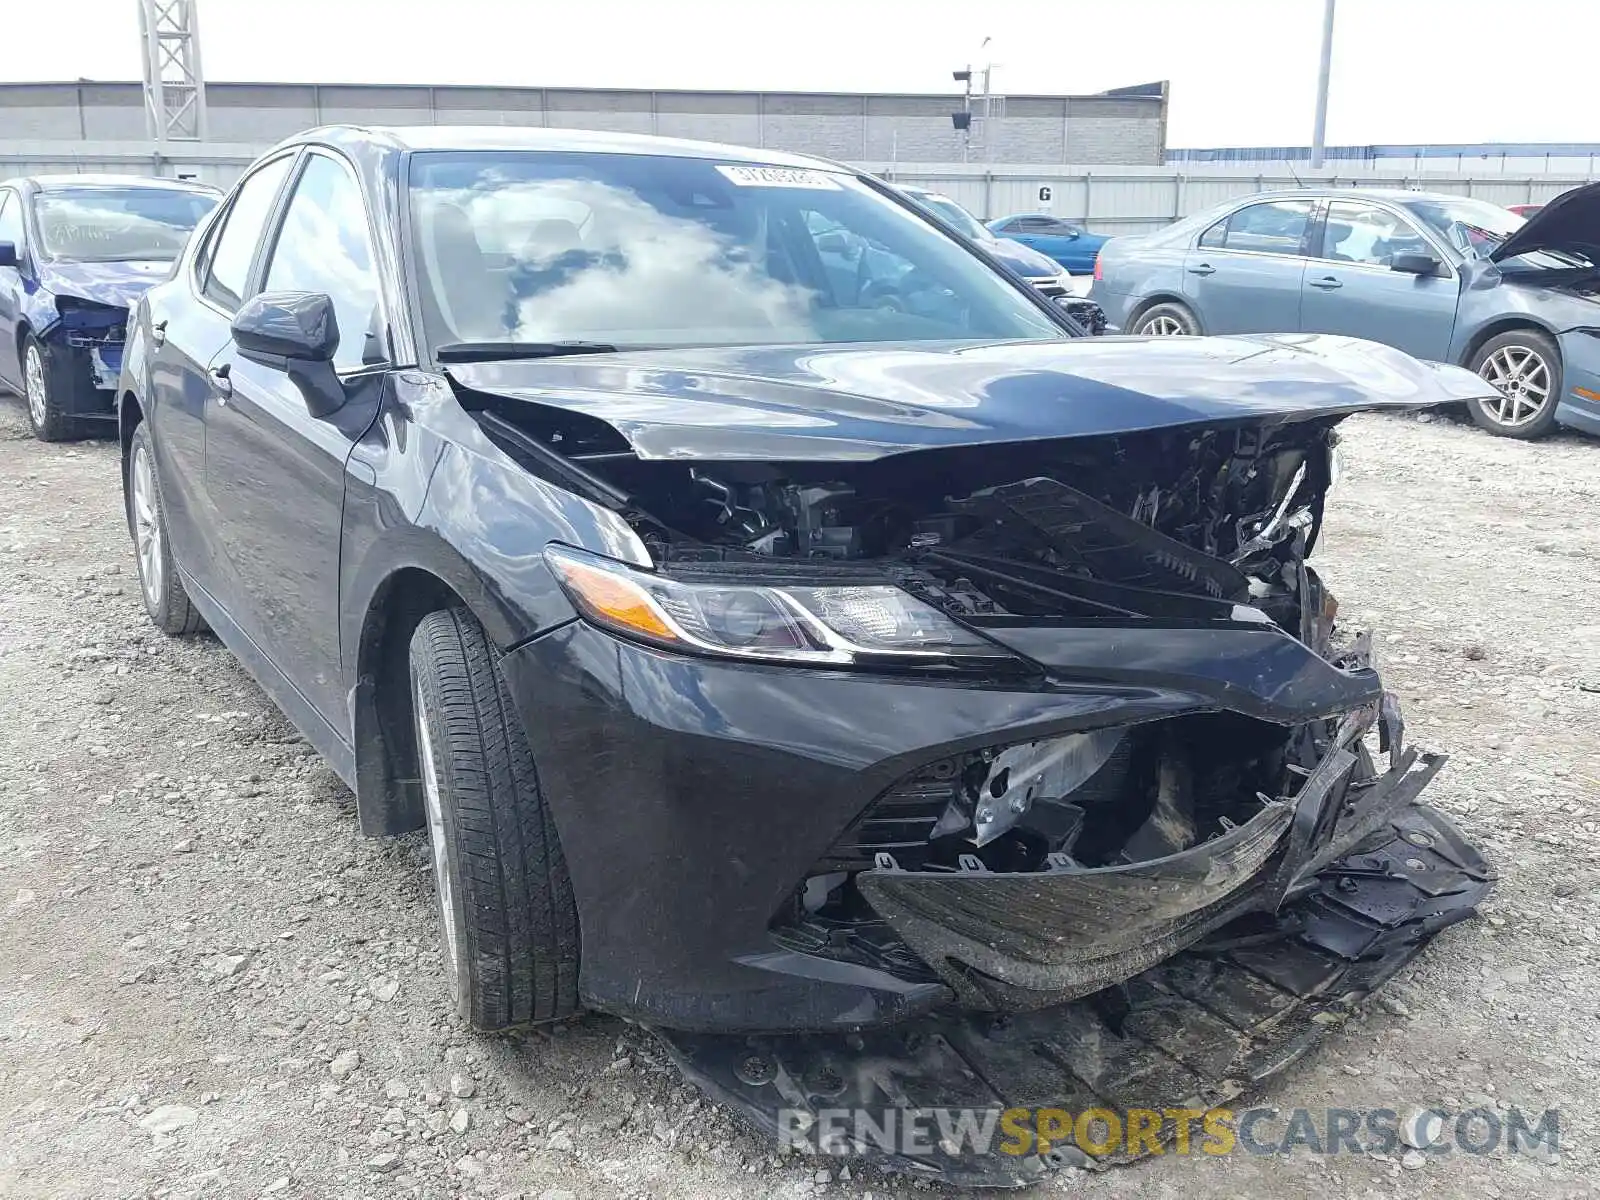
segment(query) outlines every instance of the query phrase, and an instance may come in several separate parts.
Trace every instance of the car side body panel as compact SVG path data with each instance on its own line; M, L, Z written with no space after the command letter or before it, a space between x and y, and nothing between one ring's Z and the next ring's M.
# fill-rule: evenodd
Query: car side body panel
M1425 360L1449 361L1462 279L1453 269L1448 276L1416 276L1373 265L1313 258L1306 260L1299 318L1301 328L1308 332L1348 335L1386 343Z

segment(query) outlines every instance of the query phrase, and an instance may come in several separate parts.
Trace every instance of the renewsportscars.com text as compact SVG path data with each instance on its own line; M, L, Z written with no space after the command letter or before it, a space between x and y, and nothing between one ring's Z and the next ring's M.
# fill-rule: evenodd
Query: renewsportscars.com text
M1179 1155L1390 1154L1402 1149L1402 1114L1387 1108L1278 1109L1266 1107L1240 1109L1180 1107L1115 1109L1013 1108L892 1108L784 1109L779 1112L778 1141L798 1150L844 1157L869 1151L926 1157L938 1152L948 1155L1044 1155L1070 1146L1091 1157L1171 1153ZM1456 1111L1443 1108L1423 1109L1429 1154L1488 1155L1502 1148L1510 1153L1559 1152L1560 1110L1524 1113L1520 1110L1482 1107Z

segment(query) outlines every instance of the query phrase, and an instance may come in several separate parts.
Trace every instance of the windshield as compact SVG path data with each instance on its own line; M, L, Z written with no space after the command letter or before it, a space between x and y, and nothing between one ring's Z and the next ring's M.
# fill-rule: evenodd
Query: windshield
M926 208L932 210L968 238L979 241L994 241L994 235L974 217L957 203L948 197L932 194L912 194L912 199Z
M1441 236L1466 257L1486 257L1515 230L1525 224L1525 220L1506 209L1485 201L1466 198L1446 200L1419 200L1407 202L1407 207L1429 227Z
M1020 292L928 221L843 172L792 169L667 156L531 152L430 152L413 155L409 182L412 249L427 339L433 347L485 342L592 342L629 347L963 339L1059 338L1067 335Z
M219 196L208 192L150 187L119 188L63 187L43 191L35 199L35 213L45 254L52 259L89 262L148 260L169 261L177 258L193 228L217 203Z

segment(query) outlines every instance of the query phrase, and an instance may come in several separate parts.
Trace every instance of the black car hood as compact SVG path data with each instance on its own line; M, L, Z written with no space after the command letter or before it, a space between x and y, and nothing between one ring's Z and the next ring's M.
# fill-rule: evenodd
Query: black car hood
M1491 261L1500 261L1537 250L1566 251L1576 253L1593 263L1600 263L1600 183L1591 183L1563 193L1534 215L1489 255Z
M1065 274L1065 269L1053 259L1017 241L1006 238L997 238L981 243L989 252L1023 277L1028 279L1051 278Z
M101 262L49 262L42 266L41 284L54 295L73 297L115 307L129 308L151 287L163 281L172 271L173 263L165 260Z
M1461 368L1423 363L1397 350L1357 339L1322 335L1286 334L1228 338L1079 338L1047 342L867 344L693 349L450 365L447 373L458 387L593 417L617 429L641 458L794 461L866 460L932 447L1075 437L1247 420L1281 421L1383 408L1414 408L1496 395L1488 383Z

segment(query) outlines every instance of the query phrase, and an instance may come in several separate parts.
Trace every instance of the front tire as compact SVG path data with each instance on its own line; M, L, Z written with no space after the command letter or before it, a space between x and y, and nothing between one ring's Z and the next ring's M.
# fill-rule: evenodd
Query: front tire
M1134 322L1133 334L1137 336L1196 336L1200 331L1198 320L1185 305L1175 302L1166 302L1151 306L1140 313Z
M576 1011L580 941L575 901L558 836L540 788L527 738L497 665L497 656L478 622L463 608L428 614L412 636L410 659L419 764L442 923L446 966L455 1010L479 1029L490 1031L558 1019Z
M135 429L130 443L124 483L126 511L136 550L136 565L142 598L151 621L166 634L177 636L195 633L203 627L202 617L193 606L179 577L171 551L163 505L156 476L152 444L147 425L141 422Z
M1548 433L1556 423L1556 411L1564 386L1564 370L1559 349L1551 337L1534 329L1520 329L1497 335L1478 348L1468 366L1502 393L1497 399L1469 401L1468 408L1474 422L1495 435L1521 439L1535 439Z
M67 440L78 434L78 422L63 410L61 399L52 384L50 358L43 344L30 333L24 338L22 358L24 394L31 429L37 439L46 443Z

